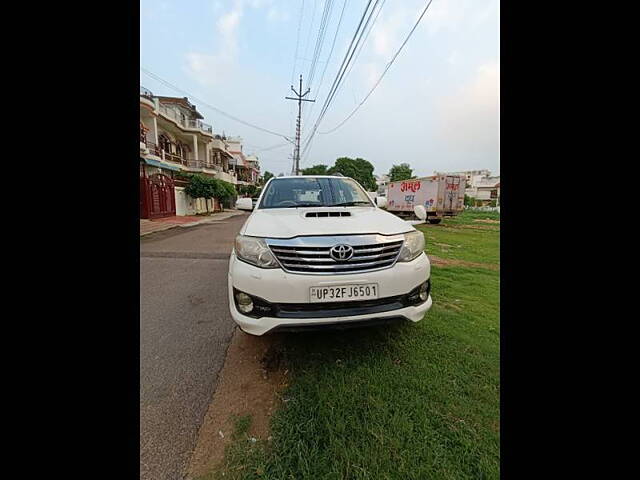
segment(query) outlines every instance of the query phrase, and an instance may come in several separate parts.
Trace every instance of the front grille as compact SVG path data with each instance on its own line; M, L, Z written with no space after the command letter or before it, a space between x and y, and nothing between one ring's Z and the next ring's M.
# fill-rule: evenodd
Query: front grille
M371 243L350 242L333 236L333 242L322 246L308 246L303 243L305 239L301 239L293 245L286 245L282 242L273 243L267 241L271 250L285 270L296 273L341 274L354 273L391 267L396 261L404 240L396 238L392 241L378 241ZM336 261L330 255L331 248L339 244L351 245L354 251L352 257L346 261Z

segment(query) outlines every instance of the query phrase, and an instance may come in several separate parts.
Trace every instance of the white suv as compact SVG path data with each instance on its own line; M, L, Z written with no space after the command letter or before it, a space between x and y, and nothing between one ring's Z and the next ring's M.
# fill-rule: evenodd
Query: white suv
M229 306L232 317L242 330L253 335L261 335L269 331L295 330L323 325L351 326L356 324L386 322L402 318L415 322L420 321L433 304L430 294L430 263L424 251L424 236L409 223L376 207L362 187L351 178L331 176L296 176L272 178L265 186L256 207L241 229L230 258L228 280Z

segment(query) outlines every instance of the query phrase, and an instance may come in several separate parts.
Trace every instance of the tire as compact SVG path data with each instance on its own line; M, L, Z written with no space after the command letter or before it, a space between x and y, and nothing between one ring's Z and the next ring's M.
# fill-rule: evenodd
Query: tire
M441 220L443 219L428 219L428 222L431 224L437 224L441 223Z

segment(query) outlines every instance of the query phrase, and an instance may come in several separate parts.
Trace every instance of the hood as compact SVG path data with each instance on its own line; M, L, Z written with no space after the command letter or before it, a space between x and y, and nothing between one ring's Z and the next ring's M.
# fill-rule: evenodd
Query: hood
M408 232L414 230L413 226L396 216L377 208L371 207L316 207L312 208L260 209L254 211L247 220L241 232L243 235L274 238L290 238L298 236L330 235L369 234L376 233L386 235L391 235ZM348 212L351 216L331 217L327 216L313 217L307 217L306 214L314 212Z

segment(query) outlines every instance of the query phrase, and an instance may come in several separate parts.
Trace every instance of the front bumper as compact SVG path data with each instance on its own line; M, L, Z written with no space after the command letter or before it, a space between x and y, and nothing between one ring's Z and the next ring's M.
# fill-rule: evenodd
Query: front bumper
M235 322L246 332L255 335L260 335L275 329L296 327L344 324L370 320L383 321L402 317L414 322L420 321L433 304L430 294L424 303L413 306L403 306L399 299L430 278L430 265L427 256L423 254L411 262L397 263L391 268L371 272L336 275L309 275L288 273L281 269L262 269L238 260L232 252L229 266L228 285L230 313ZM248 294L276 304L308 304L310 286L353 285L377 282L380 291L379 300L390 299L387 307L370 310L363 314L347 315L334 311L322 316L306 313L303 318L287 318L267 316L253 318L238 312L233 296L234 288Z

